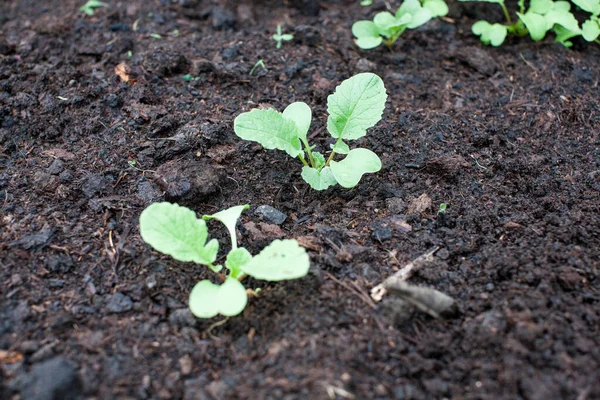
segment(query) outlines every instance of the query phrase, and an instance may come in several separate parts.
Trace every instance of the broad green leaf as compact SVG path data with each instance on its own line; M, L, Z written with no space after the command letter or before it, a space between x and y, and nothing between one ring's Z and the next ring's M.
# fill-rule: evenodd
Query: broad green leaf
M231 277L237 279L241 274L241 267L247 263L252 259L252 255L244 248L238 248L234 249L228 253L225 264L227 268L231 271Z
M403 15L405 14L409 14L413 15L422 8L421 4L419 0L404 0L401 5L398 9L396 13L396 17L398 18Z
M242 267L243 271L247 274L257 279L272 281L295 279L305 276L308 272L310 266L309 257L304 248L300 247L297 241L288 239L284 240L275 240L270 245L265 248L248 263Z
M571 4L567 1L555 1L553 4L553 10L556 11L563 12L567 12L570 10L571 6Z
M190 309L195 316L199 318L211 318L220 313L225 316L235 316L242 312L247 303L247 297L245 288L240 282L232 278L227 278L225 282L219 286L214 284L208 280L204 280L197 283L191 291L189 299L189 305Z
M235 229L237 222L241 215L243 211L249 208L249 205L242 205L228 208L217 213L212 215L205 215L201 218L204 220L216 219L225 225L228 230L229 231L233 249L237 249L237 238Z
M413 14L412 15L412 20L408 23L407 27L410 29L414 29L424 24L429 21L432 17L432 13L429 9L423 8L421 8Z
M525 25L531 37L535 41L542 40L545 36L547 31L551 28L548 24L544 16L533 12L529 12L522 14L517 12L517 15Z
M582 28L582 33L585 40L589 42L596 40L600 34L600 26L597 20L589 19L583 23Z
M545 17L551 27L556 24L560 25L570 31L575 32L581 33L578 22L572 13L554 10L553 10L546 14L545 13Z
M390 13L386 11L377 13L374 17L373 22L377 27L379 31L379 34L388 38L392 37L395 28L399 26L397 19Z
M340 138L350 140L358 139L366 134L366 130L372 127L381 120L387 96L384 84L380 77L371 73L361 73L344 81L338 86L333 94L329 96L327 102L329 115L327 123L327 129L334 138Z
M318 169L320 169L324 166L326 162L325 158L321 153L317 152L312 152L313 160L314 158L315 163L314 167Z
M371 49L376 47L380 45L383 40L376 25L371 21L364 20L355 22L352 27L352 31L353 35L357 38L356 42L357 46L363 49Z
M436 18L437 17L442 17L447 15L449 11L449 8L444 0L424 0L423 7L427 9L432 13L432 17Z
M507 35L507 27L501 24L496 23L492 25L486 21L479 21L472 25L472 31L475 35L480 36L480 40L486 45L499 46L503 43Z
M504 4L504 0L458 0L461 2L484 2L498 4Z
M283 112L284 117L291 120L295 122L297 129L298 137L302 140L306 142L307 140L307 134L309 130L312 118L312 112L310 108L306 103L302 102L294 102L287 107Z
M547 13L548 12L553 9L553 5L554 5L552 0L531 0L529 8L526 14L532 13L543 14Z
M554 25L553 30L556 35L555 42L561 43L568 48L572 46L572 42L568 40L574 37L580 35L580 32L573 32L565 28L560 25Z
M364 174L378 172L382 166L379 157L373 152L367 149L360 148L351 150L343 160L338 162L332 161L330 165L331 170L337 182L344 188L351 188L356 186Z
M310 185L312 189L317 190L324 190L333 185L337 184L337 182L331 171L330 167L324 167L319 171L318 169L304 166L301 174L302 178Z
M335 152L338 154L348 154L350 150L349 146L345 143L342 141L336 141L336 143L334 144L330 144L330 148Z
M169 203L163 202L152 204L143 211L140 216L140 232L144 241L158 251L171 256L177 260L187 262L194 262L205 265L210 265L215 261L219 246L218 242L214 239L206 243L208 232L205 221L197 219L195 212L185 207Z
M574 4L575 4L582 9L596 16L600 15L600 1L598 0L572 0Z
M295 158L302 153L298 130L295 122L285 117L277 111L272 109L255 109L251 111L243 113L237 116L234 121L234 130L237 136L243 139L257 142L267 149L277 149L285 151L290 156Z

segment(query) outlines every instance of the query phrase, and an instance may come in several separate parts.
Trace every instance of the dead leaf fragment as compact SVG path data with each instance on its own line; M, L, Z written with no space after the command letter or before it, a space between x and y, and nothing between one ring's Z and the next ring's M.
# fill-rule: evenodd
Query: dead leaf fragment
M384 282L384 287L389 294L397 297L413 306L414 308L435 318L450 318L456 316L458 312L458 307L455 301L449 296L435 289L431 288L414 286L407 283L401 279L397 278L393 279L389 279Z
M431 208L432 202L431 198L425 193L415 199L411 200L407 208L407 214L416 214L420 215Z
M503 225L505 229L510 230L519 230L523 228L524 227L520 224L512 221L508 221Z
M115 67L114 71L116 75L120 78L122 82L134 84L133 83L137 80L131 76L131 69L126 63L122 62Z
M24 356L20 353L12 351L0 350L0 363L9 364L15 363L22 360Z
M297 241L300 246L305 248L309 250L312 250L316 252L320 252L322 249L321 245L321 241L317 238L313 236L302 236L296 238Z

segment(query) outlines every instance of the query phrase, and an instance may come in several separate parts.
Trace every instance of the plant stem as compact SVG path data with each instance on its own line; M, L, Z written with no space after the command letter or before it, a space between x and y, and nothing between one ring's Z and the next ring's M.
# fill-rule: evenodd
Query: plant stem
M314 168L315 167L315 163L310 146L308 142L302 139L301 140L305 147L305 151L307 154L309 159L310 165L310 166Z
M310 167L309 166L309 165L306 161L302 155L303 154L299 154L298 157L300 159L304 166Z
M512 20L510 16L510 14L505 4L504 3L500 3L500 7L501 6L505 16L509 25L512 25Z
M325 166L329 166L330 162L334 159L333 158L335 155L336 154L335 151L332 151L325 164Z

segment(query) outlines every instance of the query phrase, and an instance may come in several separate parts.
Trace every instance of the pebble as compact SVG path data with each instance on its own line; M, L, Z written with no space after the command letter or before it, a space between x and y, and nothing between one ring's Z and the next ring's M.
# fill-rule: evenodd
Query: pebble
M373 62L369 60L362 58L360 59L359 59L355 67L356 71L359 72L372 72L376 70L376 64Z
M107 182L103 175L99 174L90 174L85 180L82 186L82 190L85 195L89 198L93 197L96 194L104 190L107 186Z
M71 361L61 357L57 357L34 365L30 373L20 376L16 378L15 386L20 392L21 398L29 400L73 400L81 398L82 386L76 371L76 365Z
M131 298L119 292L114 293L114 294L106 296L107 300L106 308L109 312L114 313L120 313L124 312L129 311L133 308L133 302Z
M258 216L263 219L265 222L277 225L281 225L287 218L286 214L269 205L262 205L257 207L254 213L257 217Z

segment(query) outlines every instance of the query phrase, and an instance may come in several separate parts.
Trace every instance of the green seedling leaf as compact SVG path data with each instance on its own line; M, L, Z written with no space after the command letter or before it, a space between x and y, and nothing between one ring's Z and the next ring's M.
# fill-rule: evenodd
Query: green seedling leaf
M340 138L350 140L358 139L366 134L366 130L372 127L381 119L387 98L387 94L382 80L377 75L370 73L361 73L343 81L332 95L328 96L327 102L329 115L327 123L327 129L334 138Z
M575 5L588 12L595 16L596 16L600 15L600 1L598 0L572 0Z
M229 232L231 240L232 245L232 249L237 249L237 238L235 229L237 222L241 215L243 211L248 209L251 206L247 205L242 205L238 206L235 206L212 215L205 215L201 218L205 221L212 219L216 219L225 225Z
M507 35L508 31L506 26L497 23L491 24L486 21L479 21L472 25L472 31L475 35L480 36L480 40L486 45L499 46L503 43Z
M432 13L429 9L425 8L421 8L414 13L411 20L406 26L410 29L414 29L428 22L433 17Z
M579 36L580 33L576 32L573 32L565 28L560 25L555 25L553 29L553 30L556 35L555 42L561 43L562 44L566 47L568 48L572 46L572 42L568 40L576 36Z
M236 117L234 121L234 131L238 137L247 140L255 141L259 143L264 147L268 149L277 149L285 151L290 156L295 158L302 153L298 129L296 123L292 120L285 117L277 111L272 109L255 109L251 111L243 113Z
M397 11L396 16L398 17L405 14L410 14L414 15L419 10L422 8L421 4L419 0L404 0L401 5Z
M373 22L378 29L379 34L388 38L392 37L396 28L400 27L402 24L394 15L389 12L385 11L384 12L380 12L375 15Z
M308 272L310 265L309 258L304 248L300 247L297 241L288 239L284 240L275 240L270 245L265 248L248 263L241 268L247 274L255 278L270 281L275 281L295 279L305 276Z
M218 242L214 239L206 243L208 235L206 224L203 220L197 219L195 212L185 207L169 203L164 202L152 204L143 211L140 216L140 232L143 240L159 252L172 256L174 259L185 262L194 262L204 265L211 266L216 259L219 247Z
M364 174L378 172L382 166L379 157L373 152L367 149L360 148L351 150L343 160L338 162L332 161L330 164L331 170L336 181L344 188L351 188L356 186Z
M237 279L241 276L242 272L242 267L246 264L252 259L252 255L244 248L238 248L229 252L227 256L225 264L226 268L231 271L231 277Z
M408 29L413 29L422 25L429 21L432 17L432 12L428 8L424 8L421 4L419 0L405 0L397 11L396 14L396 18L401 21L403 25L406 25Z
M321 153L317 152L312 152L312 155L315 162L315 168L320 169L326 164L326 162L325 158Z
M361 6L368 6L372 5L372 0L362 0L360 3Z
M277 41L276 42L276 46L278 49L281 48L283 40L284 41L289 41L293 39L295 37L291 34L283 34L282 31L281 25L277 25L277 33L272 36L273 40Z
M380 35L378 27L371 21L364 20L355 22L352 27L352 31L353 35L357 38L355 42L356 42L357 46L363 49L371 49L379 46L383 41L382 37Z
M190 294L189 301L189 305L190 309L195 316L199 318L211 318L219 314L226 316L235 316L242 312L247 303L247 297L245 288L240 282L232 278L227 278L227 280L220 286L214 284L208 280L202 280L195 285Z
M337 182L331 171L330 167L325 167L320 170L311 167L303 166L301 174L302 178L309 184L312 189L317 190L324 190L338 183Z
M554 5L552 0L531 0L530 3L529 9L528 9L527 13L545 14L551 10L552 10Z
M349 146L347 144L340 140L341 141L336 141L336 143L335 144L331 144L330 147L335 153L340 154L348 154L350 150Z
M585 40L589 42L595 41L600 35L600 25L597 19L593 19L593 17L582 24L582 34Z
M444 0L425 0L423 3L423 7L427 9L431 12L433 18L446 16L450 10Z
M538 41L543 39L548 31L551 27L544 16L533 12L529 12L522 14L517 12L517 16L519 17L526 27L531 37L534 41Z
M307 134L309 130L312 119L312 112L310 108L306 103L302 102L296 102L289 105L283 112L283 116L288 119L293 121L296 125L297 129L297 135L303 142L307 143Z
M581 33L578 22L572 13L558 10L553 10L544 15L550 27L554 25L560 25L570 31L574 32Z
M96 8L106 7L110 6L106 3L101 1L95 0L88 0L84 5L80 7L80 11L84 12L85 14L89 16L93 16Z
M458 1L465 2L484 2L498 4L504 4L504 0L460 0Z

